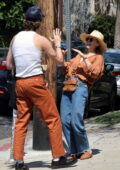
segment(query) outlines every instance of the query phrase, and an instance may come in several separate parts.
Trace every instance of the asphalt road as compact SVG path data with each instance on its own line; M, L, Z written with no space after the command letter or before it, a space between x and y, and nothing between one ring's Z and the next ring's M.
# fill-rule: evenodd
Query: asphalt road
M10 117L11 116L6 116L0 115L0 139L9 138L11 136L12 128L12 116Z

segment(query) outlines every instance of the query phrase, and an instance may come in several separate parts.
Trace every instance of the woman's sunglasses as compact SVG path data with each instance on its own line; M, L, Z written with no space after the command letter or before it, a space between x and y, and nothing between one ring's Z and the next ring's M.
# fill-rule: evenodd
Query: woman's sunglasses
M86 41L93 42L95 40L98 42L99 41L95 39L91 37L90 39L90 37L86 39Z

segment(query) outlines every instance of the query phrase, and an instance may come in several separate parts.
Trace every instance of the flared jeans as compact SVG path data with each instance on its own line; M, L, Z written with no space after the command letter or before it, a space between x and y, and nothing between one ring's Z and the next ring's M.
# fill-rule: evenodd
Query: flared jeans
M63 131L69 148L70 154L77 154L82 153L86 151L90 150L89 145L88 139L85 128L84 123L84 115L86 103L88 99L88 88L87 84L76 78L72 78L72 80L77 80L79 84L77 88L74 92L63 92L61 102L61 118Z

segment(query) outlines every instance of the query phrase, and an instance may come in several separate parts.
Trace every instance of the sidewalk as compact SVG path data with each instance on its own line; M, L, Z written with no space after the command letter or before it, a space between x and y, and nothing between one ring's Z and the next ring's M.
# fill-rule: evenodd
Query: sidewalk
M92 159L86 160L83 161L79 160L76 165L73 166L66 169L78 170L80 169L83 170L120 170L120 124L110 127L103 125L92 124L88 121L86 121L86 126L88 133L90 144L94 154ZM28 131L27 138L25 148L26 155L25 156L25 161L28 165L30 168L30 170L48 170L50 169L51 157L51 152L49 151L33 151L32 148L32 131ZM5 139L0 141L0 166L1 170L5 170L14 169L12 165L8 165L4 163L9 159L9 155L10 139Z

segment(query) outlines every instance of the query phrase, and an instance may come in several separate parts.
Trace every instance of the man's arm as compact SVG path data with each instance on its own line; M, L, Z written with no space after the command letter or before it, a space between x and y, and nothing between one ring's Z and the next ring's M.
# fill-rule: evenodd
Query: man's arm
M42 50L46 53L48 57L52 58L57 64L62 64L64 63L64 59L61 48L56 48L56 51L54 50L50 41L46 38L41 36L37 36L35 39L35 43L37 47L41 50ZM61 39L60 35L55 35L55 34L53 35L55 40L56 37L56 41L54 41L55 46L57 46L61 45Z
M14 63L12 51L12 46L13 40L12 40L9 47L8 53L6 59L6 65L8 70L14 70Z
M56 48L56 51L54 50L49 40L45 39L43 45L43 49L47 55L51 58L58 64L63 64L64 61L62 52L60 48Z

